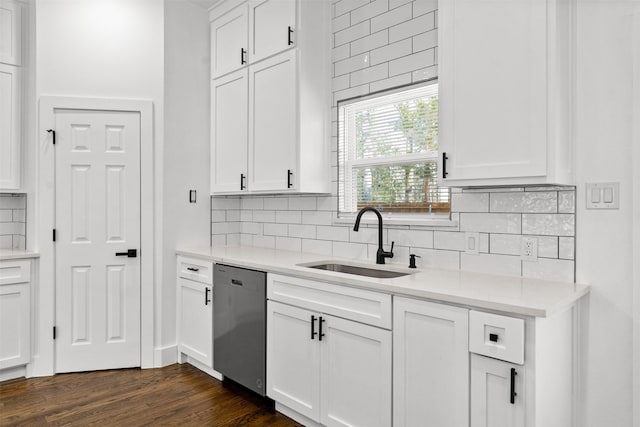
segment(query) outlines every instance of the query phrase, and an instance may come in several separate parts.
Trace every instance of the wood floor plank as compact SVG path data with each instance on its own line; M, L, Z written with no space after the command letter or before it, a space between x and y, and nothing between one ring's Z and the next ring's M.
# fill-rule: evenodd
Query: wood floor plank
M274 411L267 401L239 386L220 382L188 364L176 364L164 368L154 369L129 369L93 372L61 374L50 377L12 380L0 383L0 426L7 426L132 426L178 425L183 426L247 426L296 427L300 425L287 417Z

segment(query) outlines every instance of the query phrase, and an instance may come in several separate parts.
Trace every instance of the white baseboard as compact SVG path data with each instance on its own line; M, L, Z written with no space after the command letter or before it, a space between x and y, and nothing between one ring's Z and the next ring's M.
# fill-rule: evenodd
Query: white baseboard
M23 366L19 366L11 368L7 368L0 371L0 381L4 381L19 378L26 377L26 365L21 365Z
M180 363L188 363L193 366L213 377L221 381L223 380L223 375L220 373L198 361L186 355L182 354L180 356Z
M307 427L321 427L320 423L316 422L305 416L292 409L277 402L275 402L275 407L276 411L281 413L286 416L303 425Z
M154 351L154 368L162 367L177 363L178 361L178 354L177 345L172 345L167 347L157 348Z

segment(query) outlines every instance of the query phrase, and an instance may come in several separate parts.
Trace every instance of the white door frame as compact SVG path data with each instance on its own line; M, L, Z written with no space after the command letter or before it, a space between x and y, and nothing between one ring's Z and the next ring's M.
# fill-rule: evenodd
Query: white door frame
M640 5L636 5L632 19L632 46L635 53L632 68L635 78L633 82L633 103L632 120L633 124L632 135L632 194L633 203L632 210L632 259L637 259L640 254L640 54L638 50L640 46ZM633 324L632 328L633 340L633 354L632 358L633 368L632 379L633 389L633 426L640 427L640 294L640 265L634 262L632 278L633 300L632 308L633 312Z
M153 101L147 100L68 97L62 96L42 96L39 101L39 122L37 138L37 157L36 161L37 187L35 203L37 221L36 234L36 250L40 253L39 278L33 293L34 352L31 363L27 369L27 376L45 376L54 374L54 342L52 334L55 321L55 248L52 239L52 231L54 227L55 187L54 170L55 158L51 135L46 129L55 129L55 109L74 109L136 112L140 113L141 149L141 243L140 251L141 297L141 368L154 367L154 256L155 251L154 226L154 182L153 177L154 161L153 114Z

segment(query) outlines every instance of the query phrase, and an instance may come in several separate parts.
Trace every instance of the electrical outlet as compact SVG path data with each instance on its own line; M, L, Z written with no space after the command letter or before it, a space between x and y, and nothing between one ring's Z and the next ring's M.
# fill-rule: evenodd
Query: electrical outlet
M465 232L465 252L468 254L475 254L475 255L479 254L480 238L479 232Z
M538 239L534 237L523 237L521 241L521 259L524 261L537 261L538 257Z

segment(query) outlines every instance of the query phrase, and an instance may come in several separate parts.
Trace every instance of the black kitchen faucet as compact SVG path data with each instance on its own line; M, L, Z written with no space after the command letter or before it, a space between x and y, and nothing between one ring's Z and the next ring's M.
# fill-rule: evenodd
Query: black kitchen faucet
M374 212L378 218L378 247L376 257L376 264L385 264L385 258L393 258L394 254L393 253L394 242L392 240L391 249L389 252L383 250L383 238L382 234L383 230L383 220L381 215L379 211L372 207L364 207L358 212L353 230L356 232L359 230L360 221L362 216L364 212L370 211Z

